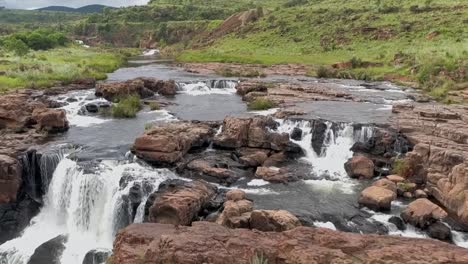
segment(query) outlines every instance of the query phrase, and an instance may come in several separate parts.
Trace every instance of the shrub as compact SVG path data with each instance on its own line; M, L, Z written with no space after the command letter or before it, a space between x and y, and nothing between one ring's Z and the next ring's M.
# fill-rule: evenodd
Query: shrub
M119 118L131 118L135 117L141 106L139 96L133 95L122 98L120 99L119 99L117 103L113 104L111 110L112 116Z
M316 71L316 76L319 78L331 78L335 77L335 73L330 69L324 66L319 66L319 67Z
M149 103L149 105L150 109L154 111L155 110L160 110L160 106L158 102L153 102L155 101Z
M396 159L393 164L393 168L392 173L397 174L404 177L409 175L408 174L409 170L409 166L408 165L404 159Z
M268 264L268 259L263 256L265 255L261 254L257 254L251 259L250 264Z
M248 109L251 110L265 110L276 107L277 106L275 102L269 99L265 98L256 98L256 99L248 104Z
M353 57L350 61L352 69L353 68L358 68L363 66L363 63L361 59L359 58Z

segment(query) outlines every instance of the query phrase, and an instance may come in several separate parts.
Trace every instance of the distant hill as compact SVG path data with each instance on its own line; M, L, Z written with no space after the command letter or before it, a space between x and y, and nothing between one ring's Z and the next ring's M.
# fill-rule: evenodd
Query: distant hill
M101 13L104 9L105 8L114 8L108 6L96 4L94 5L89 5L78 8L74 8L63 6L50 6L38 9L37 10L51 11L66 12L85 13Z

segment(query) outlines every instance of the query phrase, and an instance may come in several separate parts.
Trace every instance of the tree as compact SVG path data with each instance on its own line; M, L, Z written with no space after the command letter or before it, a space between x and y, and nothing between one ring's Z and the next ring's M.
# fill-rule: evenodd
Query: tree
M14 53L19 56L25 56L29 51L29 47L21 40L14 38L8 38L4 40L3 45L6 50Z

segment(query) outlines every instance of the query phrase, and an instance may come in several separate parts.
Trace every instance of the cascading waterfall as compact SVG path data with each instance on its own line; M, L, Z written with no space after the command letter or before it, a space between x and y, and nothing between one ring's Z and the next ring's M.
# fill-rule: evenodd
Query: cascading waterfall
M183 82L177 83L178 90L179 92L195 96L199 95L214 94L235 94L236 90L237 81L229 80L206 80L208 81Z
M44 243L60 235L66 235L68 239L61 257L60 263L73 264L81 264L86 253L97 248L111 249L114 235L118 229L122 227L122 221L127 224L122 218L122 214L128 206L127 202L130 189L136 185L142 186L141 194L143 206L147 196L164 180L177 177L167 169L155 169L135 163L120 163L116 161L103 161L96 168L84 169L77 162L65 157L58 165L54 173L44 200L44 206L38 216L32 219L30 226L25 229L21 237L9 241L0 246L0 263L11 264L26 264L34 253L35 249ZM126 187L121 186L123 179ZM134 213L126 211L126 215ZM141 218L136 211L137 218Z
M109 120L93 116L85 115L82 114L83 108L87 103L108 103L105 99L101 98L96 98L94 95L94 90L86 90L84 91L80 91L74 92L69 94L69 97L65 98L57 98L58 102L66 103L66 105L62 107L67 113L67 118L71 126L86 127L93 125L100 124L108 121ZM72 98L72 101L68 101L66 100Z
M292 140L300 146L304 150L305 154L304 160L308 162L312 165L312 171L315 177L328 179L334 181L350 182L343 165L353 154L351 148L356 141L365 140L372 136L373 127L363 126L361 129L355 130L352 124L336 124L326 121L326 129L322 138L324 138L320 153L317 153L312 146L312 137L315 132L313 122L309 121L277 120L280 124L277 131L281 133L287 133L291 135L296 127L302 129L302 136L300 140Z

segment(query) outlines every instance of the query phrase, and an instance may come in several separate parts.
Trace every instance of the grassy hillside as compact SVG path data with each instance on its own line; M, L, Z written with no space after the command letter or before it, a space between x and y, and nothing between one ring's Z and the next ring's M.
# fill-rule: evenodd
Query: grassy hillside
M367 79L387 79L416 82L424 89L436 97L450 101L449 92L467 88L468 46L468 4L462 0L449 1L441 0L428 1L418 0L405 1L329 0L302 1L298 0L294 4L289 3L279 8L267 10L265 16L259 21L249 24L233 33L218 39L205 48L185 51L178 58L183 61L210 61L270 64L283 63L301 63L327 66L341 62L351 62L347 70L336 70L316 67L320 75ZM317 71L312 71L311 75L318 75ZM365 64L373 66L364 68Z

